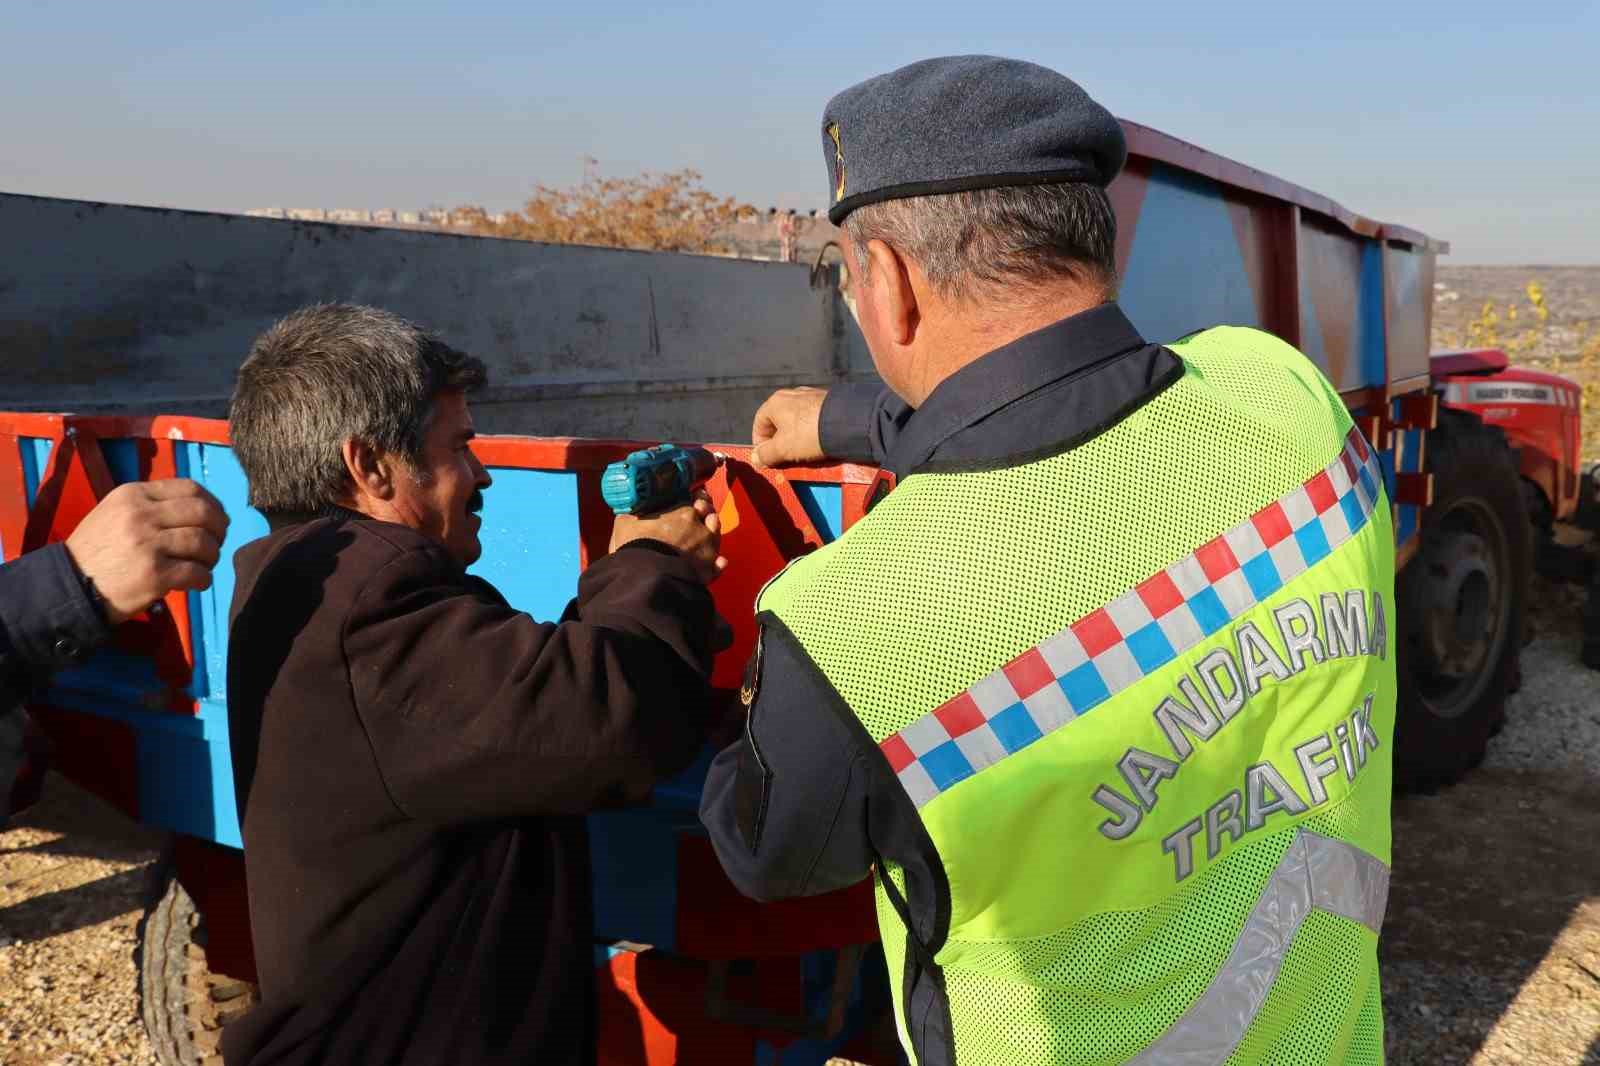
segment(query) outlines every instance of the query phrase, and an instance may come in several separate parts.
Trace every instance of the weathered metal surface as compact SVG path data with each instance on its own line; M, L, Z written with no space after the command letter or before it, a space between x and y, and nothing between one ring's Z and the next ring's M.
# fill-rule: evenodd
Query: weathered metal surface
M0 353L8 367L0 386L0 408L223 414L236 369L256 334L286 311L320 300L377 304L418 321L489 362L493 385L478 402L482 427L491 432L745 440L754 406L775 386L836 381L848 367L870 365L832 290L812 290L803 265L636 252L0 195Z
M1412 229L1367 218L1345 208L1329 198L1257 169L1209 151L1152 128L1121 119L1131 156L1167 164L1210 179L1239 193L1258 195L1326 217L1356 235L1406 243L1437 253L1447 252L1450 245Z
M0 408L222 415L237 364L258 332L279 315L313 301L344 300L378 304L424 323L490 363L493 384L479 402L481 427L490 432L743 440L754 409L772 388L871 375L870 356L832 286L810 288L803 265L548 245L438 233L223 215L0 195L0 352L9 368L0 386ZM1119 217L1118 257L1124 306L1150 338L1165 341L1219 322L1258 325L1299 345L1346 394L1425 375L1433 259L1445 246L1417 232L1365 219L1312 192L1126 121L1131 153L1128 169L1110 189Z
M1433 265L1441 244L1418 233L1356 216L1316 194L1126 122L1133 152L1127 167L1109 189L1119 222L1117 252L1123 306L1147 337L1165 342L1217 323L1252 325L1276 333L1305 352L1346 396L1371 388L1381 389L1427 373ZM1162 156L1140 154L1160 147Z

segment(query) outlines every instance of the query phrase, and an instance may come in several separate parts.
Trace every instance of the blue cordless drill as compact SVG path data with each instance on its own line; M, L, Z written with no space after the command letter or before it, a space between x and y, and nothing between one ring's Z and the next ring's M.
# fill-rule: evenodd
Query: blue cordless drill
M694 491L705 483L725 460L723 455L703 448L664 444L631 453L622 460L606 467L601 478L601 491L606 504L617 514L641 515L689 502Z

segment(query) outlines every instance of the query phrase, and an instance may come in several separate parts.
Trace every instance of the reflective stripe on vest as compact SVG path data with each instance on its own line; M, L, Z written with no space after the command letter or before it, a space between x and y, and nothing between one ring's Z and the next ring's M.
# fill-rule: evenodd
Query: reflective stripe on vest
M1309 911L1315 909L1357 921L1377 935L1384 915L1390 878L1390 868L1376 858L1344 842L1301 829L1284 854L1237 937L1232 951L1201 997L1154 1042L1129 1061L1128 1066L1218 1066L1226 1062L1257 1017L1275 983L1290 946Z
M918 809L952 786L1068 724L1225 627L1353 537L1369 520L1383 478L1376 454L1352 428L1339 455L1315 476L1128 592L1029 649L880 743L883 753Z

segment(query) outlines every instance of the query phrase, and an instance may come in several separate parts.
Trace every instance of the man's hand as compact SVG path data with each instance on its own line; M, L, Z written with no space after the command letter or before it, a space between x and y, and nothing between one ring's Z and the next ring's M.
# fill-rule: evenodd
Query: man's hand
M756 466L764 467L821 460L824 456L820 440L820 413L828 390L811 387L798 387L777 390L759 408L753 421L751 462Z
M122 484L113 490L83 519L66 541L66 549L80 572L92 580L103 602L108 623L115 626L149 607L172 590L207 589L230 521L217 500L200 485L186 478Z
M707 493L699 491L691 503L649 516L617 515L610 547L613 552L632 540L647 539L662 542L678 550L694 564L702 579L709 583L727 566L727 560L719 554L720 522Z

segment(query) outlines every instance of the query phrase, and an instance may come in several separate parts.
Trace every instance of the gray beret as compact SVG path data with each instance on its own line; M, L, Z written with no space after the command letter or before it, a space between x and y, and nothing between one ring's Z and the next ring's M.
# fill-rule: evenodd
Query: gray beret
M992 187L1080 181L1106 187L1121 170L1127 155L1121 123L1070 79L1034 63L973 54L925 60L865 81L836 95L824 109L822 135L829 176L830 221L838 225L856 207L884 200Z

